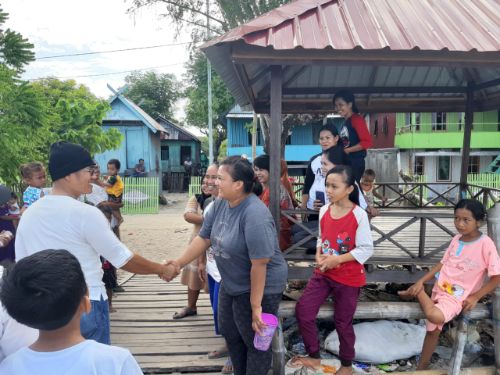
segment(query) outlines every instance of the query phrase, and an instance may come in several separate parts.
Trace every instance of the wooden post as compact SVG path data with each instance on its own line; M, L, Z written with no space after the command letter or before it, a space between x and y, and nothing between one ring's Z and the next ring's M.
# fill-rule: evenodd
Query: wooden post
M495 352L496 374L500 374L500 301L500 290L498 286L494 292L493 299L493 316ZM495 204L488 212L487 220L488 234L492 239L496 245L497 251L500 251L500 204Z
M272 358L273 375L285 375L285 355L286 351L284 343L284 338L282 328L282 319L280 318L279 324L277 328L273 337L272 346L272 350L273 360Z
M274 64L271 68L270 112L271 121L269 142L270 164L270 204L269 208L275 220L277 232L279 233L280 208L279 204L280 188L280 157L281 143L282 121L282 67Z
M423 258L425 255L425 247L426 227L426 218L421 216L420 220L420 224L419 243L419 258Z
M474 94L473 87L473 83L469 82L467 86L466 99L465 119L464 132L461 167L460 186L459 200L461 198L465 198L467 193L466 184L467 186L467 177L469 162L470 151L471 135L473 124L473 116L474 118L473 105Z
M458 320L458 324L456 336L451 359L450 366L448 372L449 375L459 375L462 363L464 350L467 339L468 322L469 318L465 316L461 316Z
M252 160L256 160L255 159L257 155L256 151L257 141L257 129L258 115L254 112L253 116L252 131Z

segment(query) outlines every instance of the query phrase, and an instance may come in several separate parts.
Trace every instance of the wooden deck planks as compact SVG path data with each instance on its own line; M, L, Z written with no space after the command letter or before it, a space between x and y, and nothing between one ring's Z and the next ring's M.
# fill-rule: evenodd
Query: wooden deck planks
M111 314L111 336L113 344L128 348L134 355L146 374L219 374L225 359L207 360L208 352L223 345L223 339L215 336L214 332L212 312L207 294L202 293L199 300L197 316L179 320L171 319L174 313L186 305L187 299L186 287L177 282L166 283L154 276L133 275L120 277L126 291L115 295L113 303L118 312ZM381 264L385 258L389 263L405 259L411 264L412 260L407 254L387 240L376 246L374 256L378 260L374 263ZM391 237L407 248L417 257L420 230L419 223L417 222ZM450 240L450 236L440 228L428 221L426 235L426 251L430 251ZM372 223L386 234L407 220L404 218L381 216L374 219ZM436 219L448 229L454 232L453 219L449 218ZM300 260L304 251L299 249L290 254L292 260ZM442 252L428 259L427 263L437 262L441 257ZM372 231L374 240L381 238L378 233ZM304 255L301 260L308 261Z
M206 375L219 374L226 359L208 360L207 353L223 345L223 339L215 336L212 311L207 293L201 293L198 305L198 316L177 320L172 319L173 314L187 304L187 288L176 281L166 283L154 276L134 275L122 284L125 289L125 293L117 293L113 301L113 305L117 312L111 314L111 338L113 345L124 347L130 350L139 363L145 374L198 374L202 373Z

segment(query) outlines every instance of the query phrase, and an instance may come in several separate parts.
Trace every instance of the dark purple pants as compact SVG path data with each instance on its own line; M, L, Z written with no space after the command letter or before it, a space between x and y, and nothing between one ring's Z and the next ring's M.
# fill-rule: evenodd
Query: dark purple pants
M354 358L355 352L354 348L355 340L355 336L353 326L353 317L355 312L360 291L360 287L354 287L345 285L332 280L324 276L314 273L296 306L296 316L301 334L305 345L305 349L311 357L319 358L320 348L316 320L320 307L329 295L333 295L334 301L334 320L340 343L340 351L339 355L343 366L348 366Z

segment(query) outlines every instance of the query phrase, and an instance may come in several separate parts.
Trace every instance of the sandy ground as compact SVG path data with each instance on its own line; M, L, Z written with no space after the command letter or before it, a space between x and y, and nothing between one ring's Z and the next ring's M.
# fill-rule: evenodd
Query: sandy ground
M121 227L121 239L127 245L129 249L153 261L162 261L166 259L171 259L182 253L187 244L192 229L192 225L184 221L183 214L188 198L187 193L181 194L173 194L165 194L169 203L165 206L160 206L160 210L159 214L136 215L124 215L125 220ZM120 270L118 275L120 281L127 277L129 273Z

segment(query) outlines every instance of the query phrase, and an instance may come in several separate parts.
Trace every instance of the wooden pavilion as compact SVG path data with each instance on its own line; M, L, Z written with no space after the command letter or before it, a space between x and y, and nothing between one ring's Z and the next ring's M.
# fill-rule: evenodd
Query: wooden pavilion
M483 197L485 201L492 196L489 189L471 190L466 181L469 158L471 132L474 112L500 108L500 3L496 0L441 0L299 0L271 11L208 42L201 47L240 105L271 116L270 144L271 210L277 223L280 213L278 198L279 194L280 138L282 127L282 115L290 113L331 113L333 109L332 96L336 91L347 89L355 93L360 112L412 112L465 111L465 119L461 174L459 189L461 196ZM435 212L411 210L412 220L421 222L420 239L425 235L425 222L430 218L446 229L437 218ZM499 246L500 220L494 216L500 214L497 204L490 231ZM457 374L461 366L460 347L449 370ZM500 317L500 299L497 293L495 318ZM500 352L497 345L497 372L500 367ZM388 239L392 233L382 233L382 241ZM279 361L274 373L281 373ZM411 264L415 260L410 256L408 260Z

